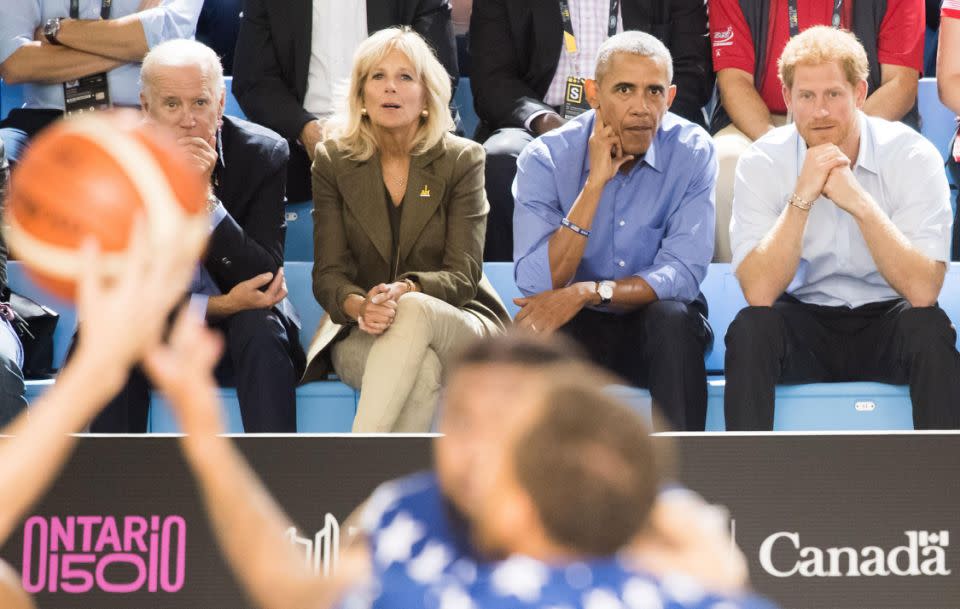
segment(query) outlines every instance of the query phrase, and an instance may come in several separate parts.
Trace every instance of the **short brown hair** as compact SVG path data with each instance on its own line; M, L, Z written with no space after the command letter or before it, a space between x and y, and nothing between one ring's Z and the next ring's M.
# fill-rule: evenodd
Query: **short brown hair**
M519 438L514 449L514 465L518 481L532 499L546 532L554 542L591 556L610 556L633 539L645 524L657 493L660 481L658 461L648 427L636 413L600 389L580 380L566 382L561 378L555 378L544 398L543 408L538 418Z
M800 64L813 65L835 62L839 63L849 83L855 87L860 82L866 80L869 74L869 63L863 46L853 33L845 30L840 30L827 26L813 26L789 40L778 61L778 71L780 79L788 89L792 89L796 66Z

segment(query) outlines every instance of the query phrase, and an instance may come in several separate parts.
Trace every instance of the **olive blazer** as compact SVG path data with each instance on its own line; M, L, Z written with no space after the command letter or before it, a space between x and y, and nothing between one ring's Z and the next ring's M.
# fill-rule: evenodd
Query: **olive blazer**
M399 230L399 249L396 268L391 268L392 236L380 160L377 154L365 161L349 160L333 140L319 145L312 169L315 262L313 270L313 294L326 313L308 350L308 365L302 382L320 379L330 370L327 348L352 321L341 308L349 294L366 295L374 285L410 278L419 284L423 292L477 316L490 331L498 331L510 322L509 315L489 281L482 274L483 247L488 209L484 186L484 150L479 144L447 133L435 147L412 157Z

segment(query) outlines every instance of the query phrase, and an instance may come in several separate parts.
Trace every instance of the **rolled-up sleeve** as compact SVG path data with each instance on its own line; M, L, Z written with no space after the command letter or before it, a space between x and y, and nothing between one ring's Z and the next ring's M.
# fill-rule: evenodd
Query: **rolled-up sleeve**
M658 251L651 266L635 274L646 281L661 300L674 300L691 303L698 295L709 264L713 255L715 236L715 202L714 189L718 168L715 150L711 141L707 140L706 145L696 149L696 154L690 167L695 177L682 195L682 201L673 213L668 217L665 232Z
M953 217L949 189L940 154L932 144L924 140L910 150L903 160L901 176L916 176L916 179L899 181L899 191L891 220L915 248L933 260L949 262L951 245Z
M730 229L732 256L732 269L735 271L743 261L757 246L777 222L782 211L783 204L771 176L781 173L774 165L773 160L754 146L746 151L739 161L735 172L734 191Z
M193 39L197 23L203 4L203 0L165 0L158 6L138 13L149 48L153 48L163 42L175 39Z
M549 239L559 227L563 214L555 178L556 171L547 149L541 142L536 141L526 147L518 159L518 168L512 189L515 202L513 225L514 241L515 281L520 291L527 296L538 294L553 288L549 257Z
M21 47L33 41L34 32L41 22L41 9L39 0L3 0L2 18L0 16L0 63L4 62L16 51Z

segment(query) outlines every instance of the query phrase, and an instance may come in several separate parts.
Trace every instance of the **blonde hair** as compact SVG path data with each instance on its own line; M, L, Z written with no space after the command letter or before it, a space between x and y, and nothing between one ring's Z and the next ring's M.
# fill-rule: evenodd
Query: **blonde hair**
M154 81L154 72L157 67L175 67L198 66L211 81L214 86L214 91L218 99L225 90L225 81L221 61L215 52L209 47L195 40L183 39L175 39L161 43L148 52L143 59L140 76L142 90L148 91Z
M395 27L379 31L368 37L355 52L349 88L341 110L329 120L330 135L335 139L339 149L347 153L349 159L361 161L368 159L380 148L369 120L360 110L364 107L363 92L367 79L378 63L393 50L400 50L412 64L417 78L424 86L426 117L421 119L413 144L412 154L419 154L435 146L454 126L449 109L451 94L451 81L446 71L428 44L417 33L406 27Z
M815 65L835 62L839 64L849 83L855 87L862 81L866 80L869 74L869 64L865 50L855 35L846 30L840 30L827 26L814 26L791 39L787 44L778 61L778 71L780 79L788 89L792 89L796 66L800 64Z

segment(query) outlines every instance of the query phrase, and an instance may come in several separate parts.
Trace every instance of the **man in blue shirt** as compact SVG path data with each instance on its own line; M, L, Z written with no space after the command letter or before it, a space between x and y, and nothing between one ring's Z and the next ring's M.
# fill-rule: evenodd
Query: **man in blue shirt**
M0 25L0 76L6 84L24 84L24 108L13 110L0 125L0 136L6 145L7 157L13 164L20 158L23 148L35 134L68 111L82 111L108 103L121 106L139 106L139 87L140 63L150 49L167 40L193 37L203 0L4 0Z
M706 408L706 382L703 355L713 336L706 319L707 307L699 288L713 254L715 213L713 192L717 169L714 148L705 130L667 111L675 97L670 52L655 38L642 32L626 32L610 38L599 50L595 81L585 83L593 109L529 145L520 156L514 188L515 280L524 296L515 302L522 307L516 318L518 325L538 333L566 332L584 346L594 360L609 367L637 385L650 388L653 399L676 430L704 430Z

